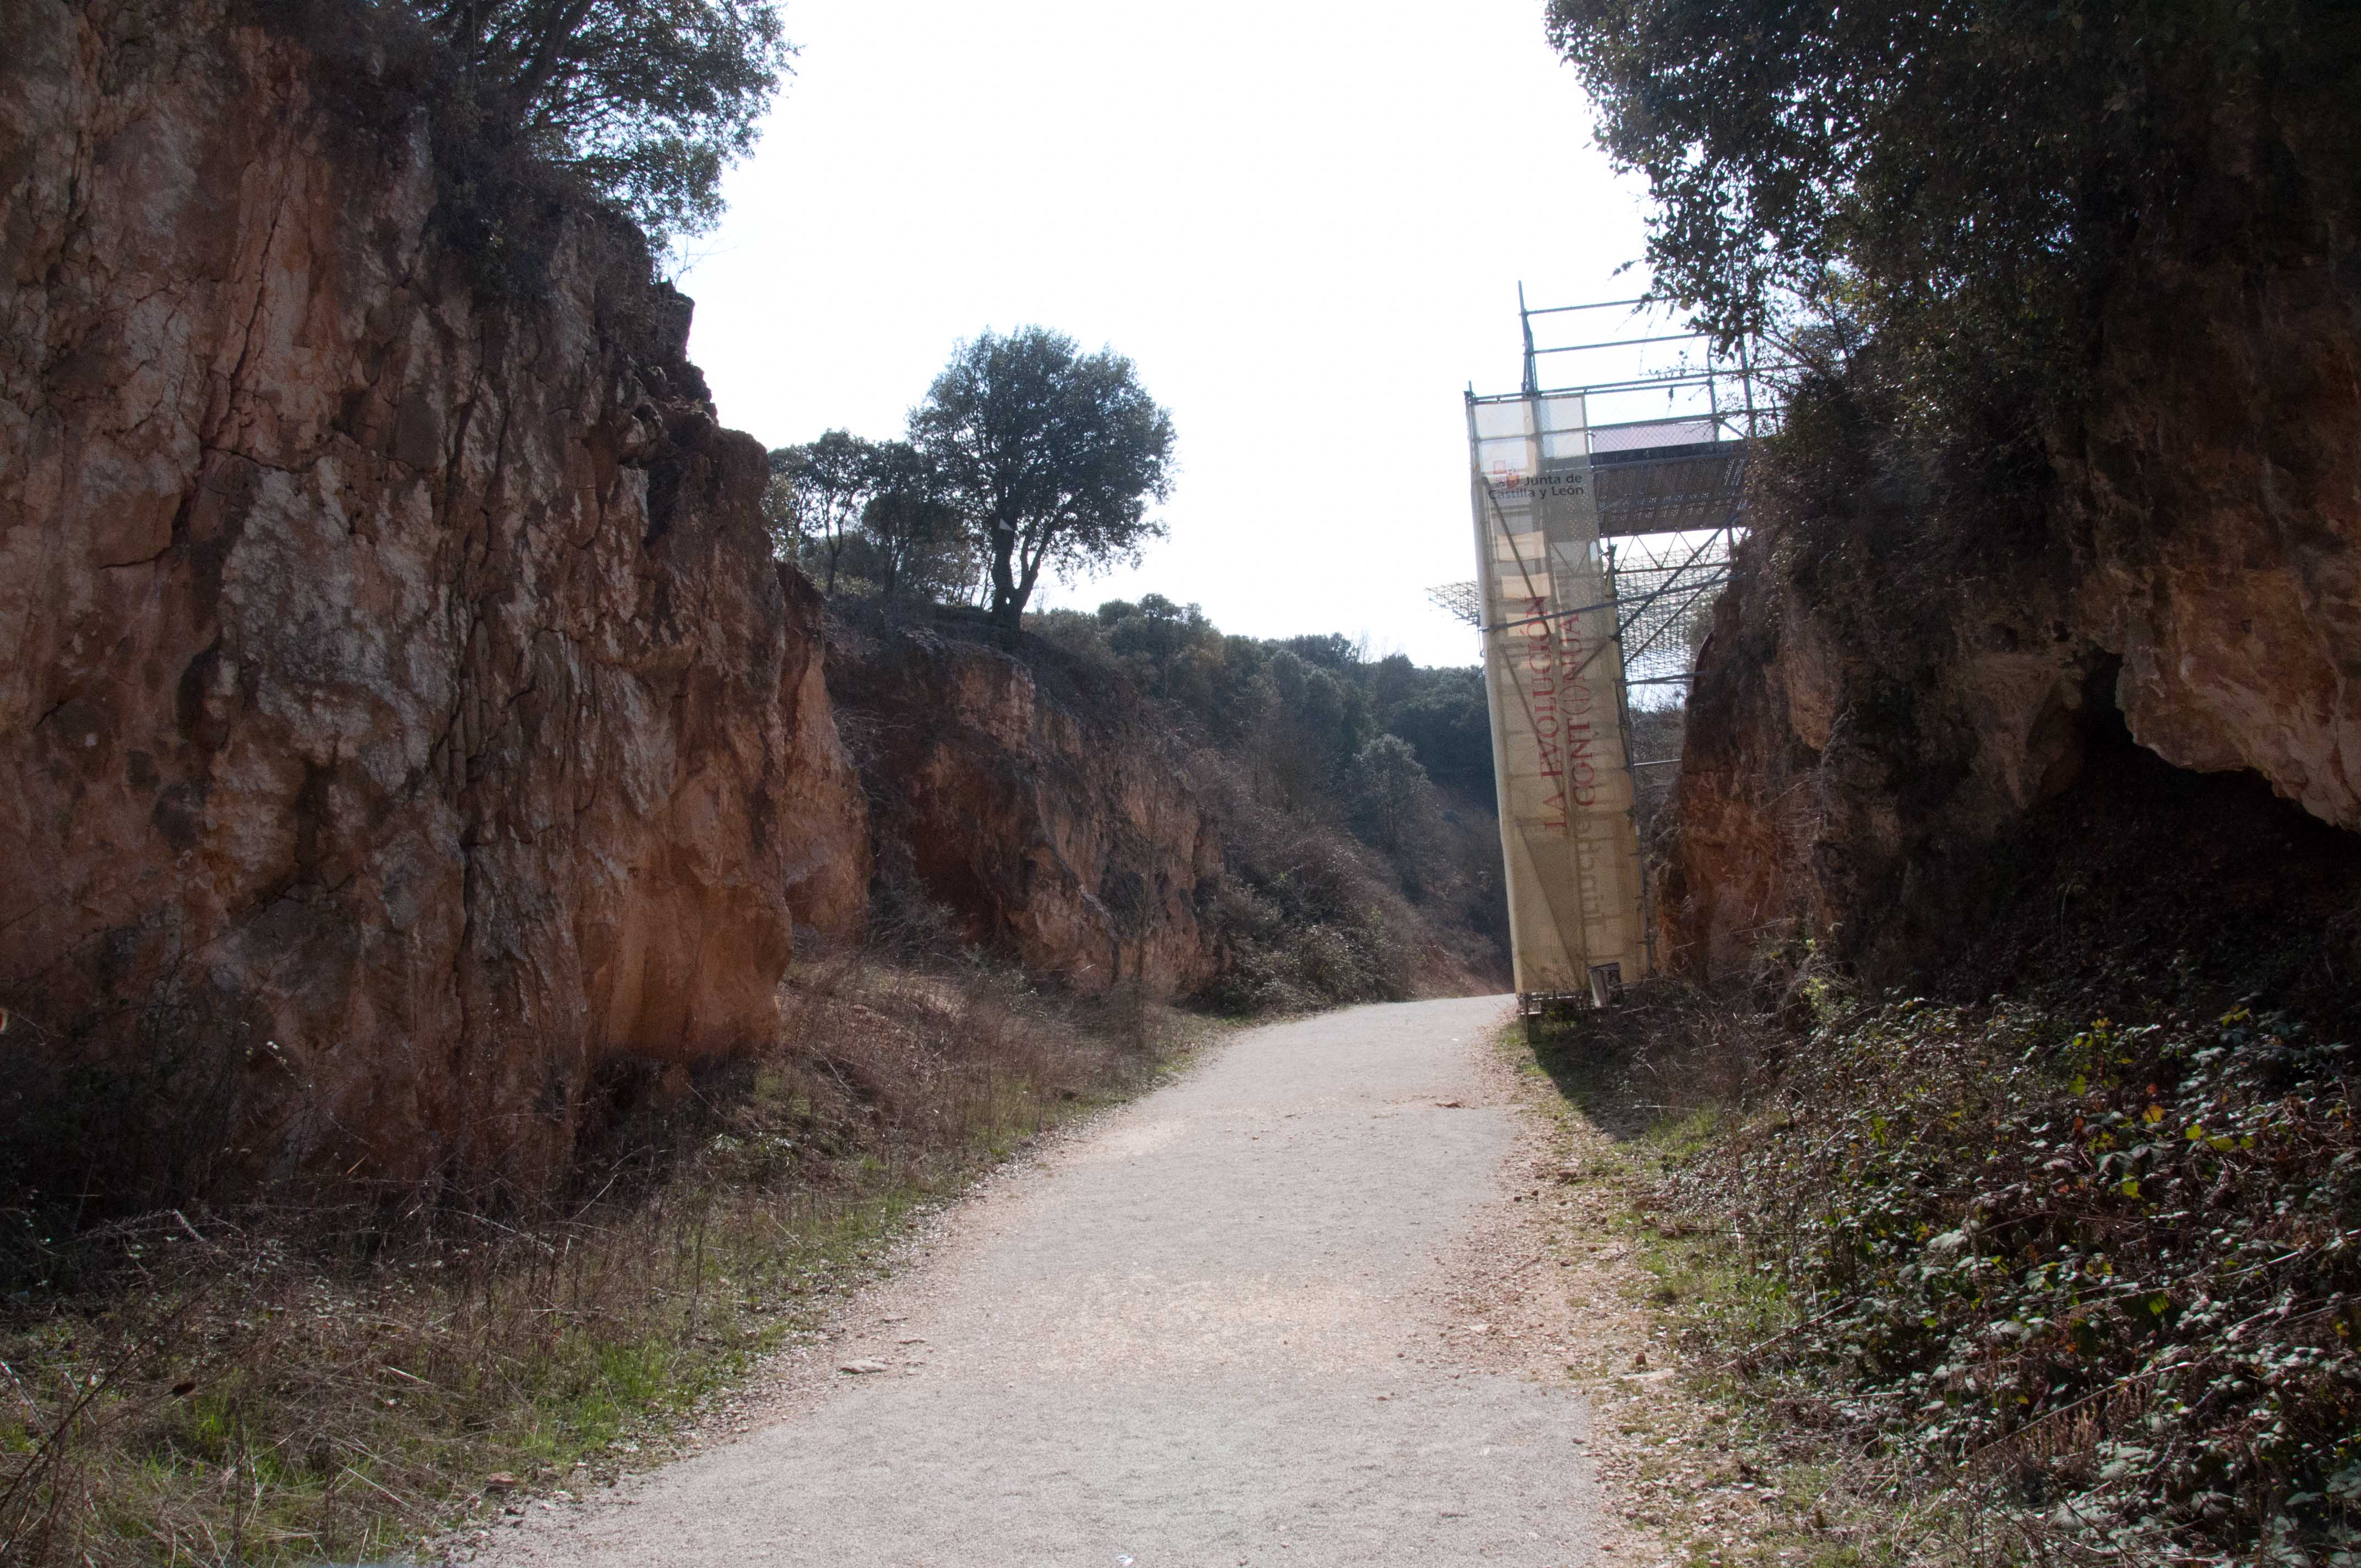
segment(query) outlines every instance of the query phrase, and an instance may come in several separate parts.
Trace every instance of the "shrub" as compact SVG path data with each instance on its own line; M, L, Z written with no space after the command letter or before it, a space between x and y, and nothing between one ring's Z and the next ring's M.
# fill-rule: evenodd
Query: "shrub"
M2298 1021L2242 1006L2215 1020L2169 1015L2132 1027L2100 1019L2078 1028L2021 1003L1949 1008L1906 1000L1853 1010L1815 1030L1775 1091L1673 1176L1674 1206L1741 1232L1752 1264L1789 1293L1792 1328L1740 1356L1741 1371L1780 1388L1790 1417L1865 1434L1904 1465L1979 1486L2015 1530L2048 1545L2118 1556L2355 1551L2361 1474L2361 1137L2354 1125L2354 1052Z

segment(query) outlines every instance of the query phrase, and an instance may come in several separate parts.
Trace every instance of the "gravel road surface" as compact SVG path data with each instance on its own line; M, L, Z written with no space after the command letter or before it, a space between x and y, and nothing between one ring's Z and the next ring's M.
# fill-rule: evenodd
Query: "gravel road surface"
M1103 1119L950 1212L917 1262L849 1307L840 1335L780 1372L770 1424L626 1484L600 1500L499 1531L486 1561L533 1565L940 1565L944 1568L1505 1564L1548 1568L1603 1562L1585 1400L1528 1355L1500 1355L1448 1281L1510 1211L1505 1172L1523 1128L1488 1044L1508 1006L1498 997L1365 1007L1240 1034L1175 1082Z

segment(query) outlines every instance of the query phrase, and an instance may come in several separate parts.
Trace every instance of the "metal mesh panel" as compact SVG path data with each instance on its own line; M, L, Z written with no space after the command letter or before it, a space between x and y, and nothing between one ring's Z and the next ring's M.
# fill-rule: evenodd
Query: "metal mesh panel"
M1590 450L1595 455L1675 445L1689 445L1717 441L1717 422L1709 417L1644 421L1596 427L1591 431Z
M1433 603L1456 619L1477 627L1483 626L1482 595L1480 585L1471 580L1433 586L1426 590L1427 597Z
M1738 503L1743 477L1745 448L1743 442L1708 442L1622 449L1596 455L1602 532L1612 536L1714 529L1725 524Z
M1702 537L1675 534L1616 540L1612 547L1613 581L1622 634L1624 674L1628 683L1665 684L1686 674L1694 669L1693 634L1697 619L1706 613L1729 576L1730 534L1723 530Z

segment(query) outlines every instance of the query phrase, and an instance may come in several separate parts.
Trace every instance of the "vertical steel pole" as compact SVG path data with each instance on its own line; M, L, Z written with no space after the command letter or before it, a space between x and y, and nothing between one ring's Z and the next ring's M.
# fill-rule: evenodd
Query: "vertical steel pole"
M1607 598L1615 604L1618 718L1621 740L1621 755L1631 791L1629 815L1633 824L1633 841L1637 862L1641 937L1648 976L1656 972L1656 948L1653 919L1653 900L1646 846L1641 837L1640 799L1641 777L1634 759L1629 694L1630 675L1626 661L1620 594L1616 562L1616 547L1611 541L1603 541Z
M1531 313L1527 306L1521 280L1518 284L1518 292L1523 357L1522 390L1528 399L1536 397L1539 390L1535 346L1531 323Z
M1741 384L1747 424L1747 438L1751 444L1756 436L1756 412L1753 393L1750 355L1748 340L1741 338L1738 345L1741 370Z

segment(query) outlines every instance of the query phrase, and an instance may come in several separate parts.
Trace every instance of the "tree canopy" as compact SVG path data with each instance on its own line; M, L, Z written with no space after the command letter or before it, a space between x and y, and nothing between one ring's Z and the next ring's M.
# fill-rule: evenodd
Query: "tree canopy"
M973 541L956 505L946 497L940 477L925 455L906 442L879 443L874 460L874 489L862 510L855 564L885 600L909 594L930 599L965 598L973 587L978 571Z
M412 14L452 54L476 128L482 136L519 141L530 152L574 172L659 242L710 228L720 214L719 180L725 167L752 150L757 123L787 70L790 54L774 0L393 0Z
M1661 292L1698 308L1700 322L1730 341L1770 329L1819 329L1806 345L1834 363L1873 338L1908 402L1935 419L1962 410L2069 403L2095 325L2094 301L2131 249L2175 232L2202 243L2207 217L2196 197L2208 171L2231 170L2272 138L2270 125L2299 126L2309 143L2349 148L2356 101L2355 9L2299 0L1971 0L1936 5L1878 0L1549 0L1551 38L1582 76L1600 111L1600 141L1617 161L1647 176L1658 203L1648 254ZM2256 177L2284 178L2266 151Z
M1136 556L1141 543L1164 532L1146 506L1169 495L1174 432L1170 415L1139 386L1132 361L1107 349L1082 355L1071 337L1032 325L1003 336L989 332L960 346L911 419L911 441L933 464L945 489L979 533L990 573L992 615L996 623L1013 633L1046 565L1072 573Z
M888 599L911 591L930 598L964 597L976 576L972 540L958 509L947 497L932 462L907 442L872 442L836 429L807 444L774 449L768 455L772 477L763 503L776 554L818 579L824 592L834 597L844 585Z
M879 487L883 469L879 444L840 430L830 430L811 443L775 449L768 455L773 481L766 503L777 553L818 575L824 593L834 595L842 552Z

